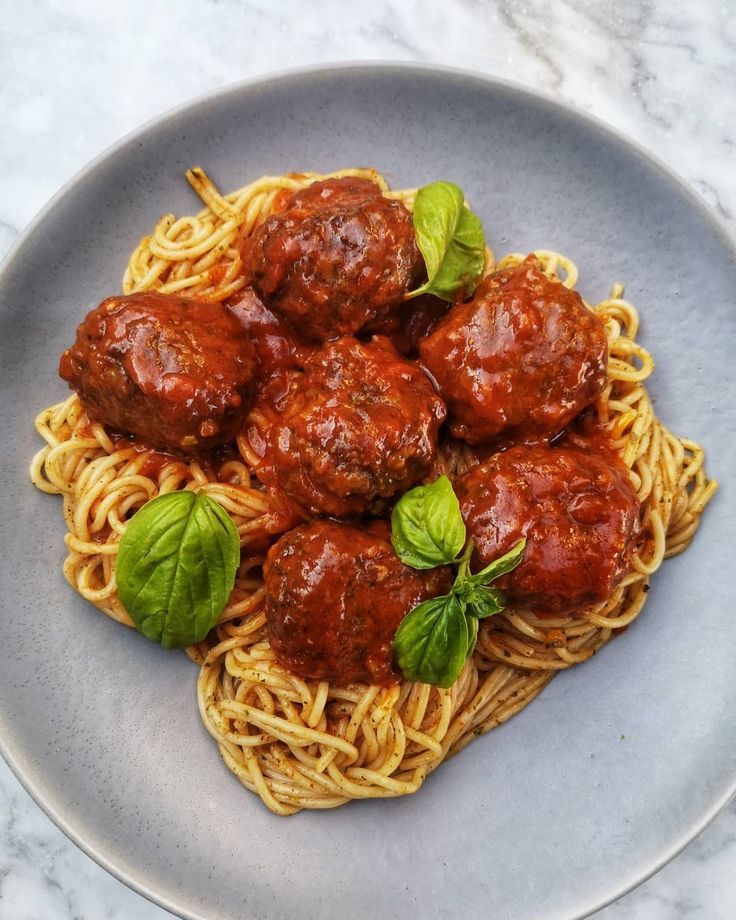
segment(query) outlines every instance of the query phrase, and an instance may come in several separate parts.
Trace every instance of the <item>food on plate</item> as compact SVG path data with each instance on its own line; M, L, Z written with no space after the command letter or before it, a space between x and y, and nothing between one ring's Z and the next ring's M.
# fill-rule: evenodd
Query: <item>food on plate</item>
M615 454L573 448L520 445L495 454L460 477L456 484L461 511L474 547L473 560L480 569L510 549L521 537L527 541L522 562L496 584L511 598L538 612L574 612L607 601L629 568L639 530L639 501L628 471Z
M137 628L143 635L167 648L183 647L198 641L215 625L231 594L240 562L240 538L231 518L218 502L202 492L183 490L161 494L147 503L129 522L118 548L115 570L118 596Z
M60 374L78 394L91 417L115 430L137 436L154 448L191 453L234 439L240 428L251 401L255 374L255 355L252 341L234 315L212 303L149 292L106 298L79 326L75 343L61 357Z
M375 333L384 335L390 339L397 350L406 356L416 359L418 344L447 312L450 306L449 302L430 294L423 294L405 301L399 309L389 317L371 323L363 329L364 333Z
M352 799L413 794L438 764L533 701L557 671L585 661L640 614L661 561L686 549L718 484L706 477L702 447L670 433L655 413L644 383L654 369L650 354L637 340L640 319L619 285L592 307L575 291L578 270L570 260L547 249L495 258L461 189L449 181L393 192L375 170L264 177L224 197L198 166L186 175L206 206L197 216L165 215L129 258L122 290L90 313L60 365L73 395L40 413L36 425L46 444L31 463L31 479L41 490L62 495L67 526L65 577L96 608L166 647L184 646L199 666L197 693L201 716L229 769L276 814L335 807Z
M313 183L288 199L284 209L265 219L243 243L244 279L267 304L282 314L305 339L319 341L358 332L371 321L388 316L400 307L406 294L420 282L425 267L416 242L411 214L401 201L384 197L379 186L366 178L346 176Z
M280 664L293 673L308 679L330 680L345 685L355 682L382 685L395 683L400 675L394 667L391 648L399 625L406 614L423 601L446 591L450 585L448 572L442 568L425 572L414 570L400 561L391 543L388 526L371 530L329 520L317 520L287 532L269 550L264 566L265 608L269 642Z
M254 471L262 482L275 485L310 515L325 515L342 518L380 512L392 498L428 477L436 460L438 430L445 416L445 406L422 367L403 358L385 337L376 336L365 343L347 335L323 344L305 363L304 371L292 373L288 378L275 377L260 392L247 431Z
M248 288L228 299L227 310L236 317L242 328L253 344L258 364L258 379L265 380L277 371L302 368L315 347L299 340L283 318L265 306L252 289Z
M419 345L420 357L436 380L448 405L450 433L475 445L502 435L520 438L531 435L551 435L562 429L600 394L605 386L608 353L605 327L598 317L587 308L579 294L546 277L538 259L531 255L520 264L488 275L470 300L456 304Z

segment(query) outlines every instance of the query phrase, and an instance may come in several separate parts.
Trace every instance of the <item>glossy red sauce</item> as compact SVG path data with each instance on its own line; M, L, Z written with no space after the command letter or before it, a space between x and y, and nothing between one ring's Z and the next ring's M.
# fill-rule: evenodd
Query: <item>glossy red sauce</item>
M626 469L611 451L599 452L592 444L587 450L536 445L514 447L494 455L461 477L455 485L469 536L475 542L474 566L479 569L510 549L523 536L528 541L520 566L496 583L513 598L541 612L571 612L606 600L627 570L639 530L639 502Z
M520 446L535 447L564 447L575 448L585 451L594 450L597 454L607 454L615 465L619 462L618 453L607 429L599 424L597 413L589 408L578 414L567 427L550 436L539 432L520 429L515 429L507 433L488 440L482 444L473 446L473 454L481 462L498 453Z
M427 337L419 342L419 355L437 382L448 407L449 426L453 435L475 445L500 437L549 436L561 430L602 391L606 381L607 342L603 323L586 307L578 294L547 278L532 255L519 266L487 276L469 302L456 304Z
M171 453L157 451L140 440L127 435L114 435L112 439L115 450L133 449L137 453L146 455L143 464L138 471L138 474L156 481L163 467L171 463L183 463L180 459Z
M297 337L284 320L264 305L252 289L247 289L227 303L227 308L238 321L250 340L255 351L259 369L258 379L263 383L275 372L290 368L301 368L314 350L314 346L306 344Z
M284 316L299 335L309 341L320 342L337 336L356 333L372 321L389 315L401 305L404 295L420 282L424 268L422 258L416 245L412 217L402 203L384 197L379 187L368 180L349 177L318 182L292 196L282 212L268 216L243 243L242 252L245 279L268 306Z
M451 579L446 568L423 572L411 569L400 562L387 538L389 528L382 526L384 535L351 525L329 521L317 521L290 531L269 550L264 570L267 603L266 607L269 641L281 664L290 671L304 678L333 680L341 684L353 683L388 684L400 679L392 663L391 648L396 631L403 617L418 603L449 590Z
M288 206L295 193L289 189L281 189L275 196L272 204L271 213L275 214L283 212ZM291 178L299 178L295 173Z
M432 470L436 455L438 430L446 412L442 401L421 369L398 354L389 341L380 336L365 344L348 336L323 345L306 363L304 372L275 375L256 399L253 415L258 417L248 430L249 443L262 461L257 471L260 480L277 485L309 514L346 518L382 512L388 501L424 479Z
M256 371L256 359L251 341L236 319L222 305L154 293L142 293L108 298L88 315L77 331L76 341L61 357L60 374L78 394L89 417L119 431L136 435L153 447L167 451L195 453L232 439L236 435L250 404Z
M220 264L212 267L208 272L212 283L216 285L222 282L227 272L227 266Z
M398 351L409 357L416 358L419 341L428 335L450 308L450 303L430 295L421 295L406 301L392 314L368 325L364 332L385 335L390 339Z
M156 480L165 466L176 464L181 472L186 473L189 464L194 458L181 453L165 452L157 450L144 440L134 435L110 432L110 436L115 450L133 449L137 453L146 455L143 465L139 469L139 474ZM197 463L205 473L214 480L219 479L221 467L235 459L241 459L234 441L229 441L224 444L201 451L196 456Z

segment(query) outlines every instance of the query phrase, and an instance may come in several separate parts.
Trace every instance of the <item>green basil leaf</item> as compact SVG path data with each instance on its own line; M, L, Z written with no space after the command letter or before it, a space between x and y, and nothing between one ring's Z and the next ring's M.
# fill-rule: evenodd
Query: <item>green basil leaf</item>
M485 241L483 227L478 217L465 206L463 191L453 183L441 181L429 184L419 189L416 196L413 214L413 220L418 246L424 258L428 279L426 284L406 296L410 298L426 293L451 301L459 289L471 294L484 269L485 251Z
M119 597L140 632L167 648L186 646L202 640L216 623L230 596L240 558L239 537L232 519L217 502L205 495L188 491L178 491L159 496L146 504L133 516L121 541L116 563L116 578Z
M404 494L394 507L391 518L392 542L396 553L405 564L418 569L428 569L453 561L461 550L465 542L466 531L457 499L448 478L443 475L431 484L417 487Z
M482 618L499 613L505 607L505 596L500 590L476 584L468 575L467 563L469 554L467 550L464 554L452 589L468 616L475 618ZM468 545L468 549L472 550L472 540Z
M467 580L476 585L488 585L494 580L516 568L522 560L524 551L526 544L526 539L522 538L510 551L492 562L482 570L476 574L467 576Z
M476 620L497 614L503 610L505 599L500 591L496 589L479 586L475 586L467 597L467 602L466 611L468 615Z
M447 250L441 267L428 286L427 292L446 300L452 300L454 294L459 290L469 294L473 291L483 271L485 259L485 242L483 228L479 218L465 206L461 213L455 235Z
M416 607L401 622L393 644L393 652L396 663L406 679L448 688L454 683L469 653L471 627L456 597L452 594L429 599Z

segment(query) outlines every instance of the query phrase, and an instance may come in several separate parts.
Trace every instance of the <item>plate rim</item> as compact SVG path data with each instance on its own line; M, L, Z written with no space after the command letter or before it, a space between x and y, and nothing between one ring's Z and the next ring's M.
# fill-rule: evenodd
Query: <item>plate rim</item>
M192 97L150 118L106 147L67 179L23 229L0 264L0 284L44 219L99 166L125 148L192 109L207 105L216 100L291 81L300 77L361 71L455 77L530 98L551 109L583 121L609 141L613 141L634 153L657 171L699 214L714 230L736 261L736 234L717 211L681 176L667 163L641 143L596 114L548 92L502 77L470 69L430 62L384 59L352 60L303 65L271 71L232 82ZM47 801L33 772L25 772L0 731L0 754L14 776L33 801L66 837L99 866L131 890L183 920L213 920L175 903L133 877L86 839L83 832L75 829L72 822L60 813L62 809ZM635 873L621 887L613 886L592 905L570 920L582 920L621 898L651 878L695 840L736 795L736 765L731 780L696 822L687 827L643 874Z

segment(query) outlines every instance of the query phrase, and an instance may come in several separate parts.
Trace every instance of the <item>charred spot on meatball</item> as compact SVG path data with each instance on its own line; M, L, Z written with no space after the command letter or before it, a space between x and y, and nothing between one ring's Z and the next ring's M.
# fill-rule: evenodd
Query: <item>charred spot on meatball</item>
M586 307L579 294L546 277L535 257L528 257L521 265L487 276L469 302L455 305L429 336L419 341L420 356L435 379L447 404L451 434L478 445L503 435L511 438L552 435L559 431L600 394L605 386L608 354L604 324Z
M283 667L304 678L335 681L341 683L389 684L400 679L392 663L391 647L401 620L416 604L449 590L451 578L446 568L420 572L409 568L398 559L388 538L387 527L384 534L334 521L316 521L296 528L285 535L270 549L264 567L267 627L270 644Z
M178 453L195 453L230 440L237 434L251 401L257 360L249 337L236 318L218 304L147 292L107 298L78 327L76 341L61 357L59 373L78 394L89 417L117 431L141 438L148 446Z
M254 405L263 422L247 433L255 452L262 456L259 478L278 487L309 514L345 518L380 513L391 499L429 476L436 459L438 429L445 416L445 406L423 369L401 357L388 340L378 336L366 344L348 336L322 345L307 362L304 374L293 374L275 396L273 386L265 389Z
M421 283L424 264L416 243L411 214L401 202L384 197L376 184L364 179L348 177L317 182L292 197L282 212L268 217L243 243L242 254L246 281L268 305L280 312L300 335L309 341L320 342L342 335L356 333L371 321L388 316L399 308L406 293Z
M521 564L497 583L511 598L541 612L572 612L607 600L627 570L639 528L639 502L626 468L613 453L537 446L518 446L497 454L464 474L455 485L468 534L475 544L473 562L479 569L510 549L522 536L528 540Z

